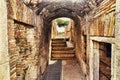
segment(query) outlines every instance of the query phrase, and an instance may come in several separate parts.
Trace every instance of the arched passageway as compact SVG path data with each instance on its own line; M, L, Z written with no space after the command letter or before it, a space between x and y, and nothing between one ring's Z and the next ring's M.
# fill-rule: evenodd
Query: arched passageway
M49 59L48 66L46 70L47 70L44 74L43 80L71 80L69 79L74 80L81 80L85 79L85 77L82 72L82 70L81 70L78 62L76 58L75 52L74 39L72 37L74 36L74 32L71 30L75 27L74 22L73 20L69 18L61 17L62 18L58 18L52 21L52 27L50 44ZM68 24L66 25L65 21L66 23L68 20Z
M86 76L82 75L82 71L78 68L80 67L77 62L77 60L75 56L75 47L72 48L74 49L70 49L70 48L66 46L66 47L57 47L63 44L63 43L61 44L61 43L54 40L53 42L53 39L62 39L60 37L56 38L52 37L53 35L54 35L55 30L53 30L53 27L56 27L56 25L53 26L54 22L53 20L57 18L63 17L67 17L73 19L70 21L72 21L70 25L71 26L73 26L70 28L81 29L80 26L80 21L77 15L75 13L74 15L70 13L69 14L69 9L61 8L59 9L57 9L50 13L45 14L43 13L42 12L42 16L46 16L44 17L43 18L44 23L45 21L44 27L47 27L47 30L51 32L51 35L48 36L51 36L51 39L50 37L46 39L49 39L51 44L49 46L51 50L48 52L50 52L49 55L49 60L47 70L42 79L48 80L52 80L69 79L67 80L71 79L76 80L82 79L81 80L85 78L85 77ZM65 42L64 44L66 45L67 42L70 42L70 41L70 37L72 42L75 44L74 42L76 41L75 39L71 38L71 37L75 35L70 29L71 36L69 37L68 38L69 41ZM59 49L53 50L55 48L62 48L62 50L57 50ZM72 76L72 74L70 78L70 75L72 73L74 72L75 76ZM75 34L79 35L82 33L78 32ZM69 69L72 69L70 68L74 68L73 70L69 71ZM56 56L64 56L62 57L54 57ZM65 35L63 38L64 39L66 39ZM58 60L59 61L54 61L54 60ZM71 55L71 51L73 52ZM73 59L72 57L73 55L74 57ZM70 59L69 56L71 56L71 57ZM54 53L57 52L59 53ZM53 63L55 64L50 64ZM64 75L67 74L69 75ZM55 43L53 43L54 41ZM54 47L55 45L56 47ZM64 49L66 48L66 50ZM66 54L66 58L65 56ZM57 10L59 11L56 11Z

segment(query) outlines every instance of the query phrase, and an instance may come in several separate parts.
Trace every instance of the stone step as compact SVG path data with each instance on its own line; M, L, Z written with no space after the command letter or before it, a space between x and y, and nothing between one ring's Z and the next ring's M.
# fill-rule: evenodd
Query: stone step
M53 38L52 41L68 41L70 39L68 38Z
M74 50L71 50L67 51L52 51L52 54L74 54L76 52Z
M65 58L58 57L60 58L51 58L51 60L71 60L75 59L75 57L71 57L73 58L69 57L70 58L66 57L68 58L64 57Z
M66 41L52 41L52 44L66 44Z
M52 54L51 57L53 59L71 59L75 57L75 54L60 54L56 53L58 54Z
M75 54L62 54L58 53L60 54L56 53L58 54L52 54L51 57L56 58L61 58L59 57L64 58L71 58L75 57Z
M73 47L67 47L66 42L66 41L70 39L66 38L67 39L60 38L56 38L58 39L52 39L52 43L51 47L52 45L51 59L55 59L58 60L56 59L60 60L59 59L61 60L64 59L62 60L67 59L73 59L75 56L75 52Z
M65 51L74 50L74 47L54 47L53 46L52 51Z
M66 47L66 44L52 44L52 47Z

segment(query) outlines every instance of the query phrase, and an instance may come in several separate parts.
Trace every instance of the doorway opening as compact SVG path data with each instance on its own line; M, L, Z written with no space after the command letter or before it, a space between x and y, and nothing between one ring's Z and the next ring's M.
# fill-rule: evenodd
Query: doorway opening
M110 43L106 43L100 42L99 45L99 50L100 56L99 54L100 57L100 59L99 62L100 60L99 65L99 80L111 80L111 44Z
M72 19L64 17L59 17L61 18L57 18L52 21L52 38L66 38L70 37L70 33L71 27L72 25L70 24L74 21Z

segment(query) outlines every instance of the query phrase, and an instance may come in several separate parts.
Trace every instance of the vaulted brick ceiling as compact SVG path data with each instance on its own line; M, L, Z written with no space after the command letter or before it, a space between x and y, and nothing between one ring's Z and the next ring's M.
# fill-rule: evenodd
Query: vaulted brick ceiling
M42 15L44 18L45 19L49 21L51 21L56 18L61 17L68 17L74 20L77 20L78 17L82 17L86 14L87 14L93 9L95 4L94 0L93 1L91 0L44 0L40 3L39 3L37 7L39 8L37 9L36 13Z

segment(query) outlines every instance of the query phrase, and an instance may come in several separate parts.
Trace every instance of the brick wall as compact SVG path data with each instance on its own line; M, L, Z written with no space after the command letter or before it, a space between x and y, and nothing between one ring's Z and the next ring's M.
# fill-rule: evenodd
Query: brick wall
M43 71L44 72L47 61L46 56L48 56L43 54L47 54L44 39L44 35L42 29L44 28L43 25L42 18L39 17L41 16L37 16L34 11L29 8L21 2L18 0L12 0L14 1L9 1L7 2L8 14L8 38L9 46L10 64L10 79L13 80L32 80L36 80L38 75L40 76L41 66ZM41 55L45 55L42 57L41 59ZM44 60L45 58L45 62Z

